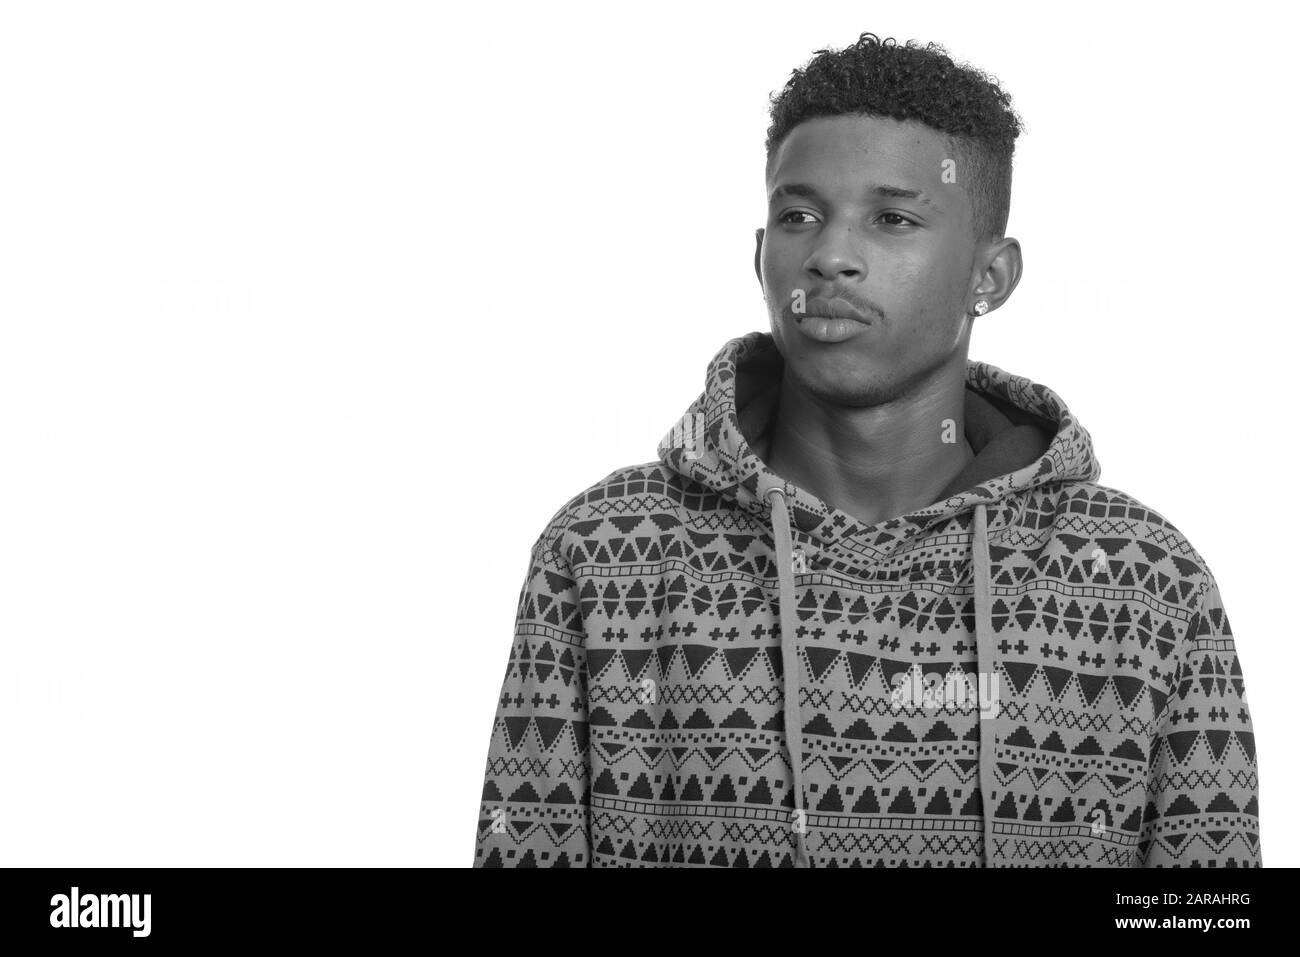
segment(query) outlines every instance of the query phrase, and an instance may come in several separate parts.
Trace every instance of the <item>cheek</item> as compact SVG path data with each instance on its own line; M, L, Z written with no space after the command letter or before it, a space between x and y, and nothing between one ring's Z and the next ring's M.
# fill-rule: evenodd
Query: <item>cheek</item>
M899 320L896 326L899 335L914 344L929 343L936 349L950 349L960 333L962 314L963 278L954 267L927 260L925 265L899 264L886 279L888 299L882 302L886 312Z
M918 306L924 304L926 311L945 315L950 312L955 302L959 302L964 292L966 276L962 272L957 259L944 250L922 258L904 260L894 265L887 280L893 289L904 290L908 300Z
M908 260L893 264L886 275L878 276L880 293L893 302L883 303L888 313L892 305L894 314L910 317L911 321L907 324L915 333L932 320L934 315L941 310L941 302L945 297L937 272L929 262Z
M761 257L761 266L764 277L770 281L779 282L785 278L798 273L800 260L797 259L795 250L785 243L768 241L764 245Z

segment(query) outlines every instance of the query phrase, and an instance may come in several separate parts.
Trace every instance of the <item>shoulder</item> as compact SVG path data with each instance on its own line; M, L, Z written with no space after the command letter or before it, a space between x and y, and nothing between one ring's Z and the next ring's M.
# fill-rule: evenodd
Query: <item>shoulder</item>
M642 527L646 519L667 512L671 503L679 502L686 480L659 460L619 467L571 496L552 514L534 543L534 550L545 550L567 561L572 546L577 540L624 535L650 534L653 527Z
M1215 586L1214 578L1205 559L1182 530L1162 512L1122 490L1088 481L1066 481L1058 484L1057 531L1093 541L1116 564L1116 572L1127 577L1129 584L1144 585L1156 598L1193 611L1206 592Z

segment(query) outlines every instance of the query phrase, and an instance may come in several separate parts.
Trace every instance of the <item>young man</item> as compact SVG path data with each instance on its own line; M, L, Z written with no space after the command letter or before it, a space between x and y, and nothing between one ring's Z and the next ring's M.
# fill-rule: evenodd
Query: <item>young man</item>
M704 391L659 446L659 460L620 469L563 505L535 540L489 750L474 866L934 867L1240 867L1261 865L1254 737L1233 636L1213 574L1189 541L1163 516L1119 490L1102 486L1090 436L1052 389L967 356L973 322L1006 302L1023 272L1018 241L1005 237L1017 119L996 83L943 53L865 35L846 51L821 51L773 100L767 147L768 217L754 256L772 328L728 341L709 364Z

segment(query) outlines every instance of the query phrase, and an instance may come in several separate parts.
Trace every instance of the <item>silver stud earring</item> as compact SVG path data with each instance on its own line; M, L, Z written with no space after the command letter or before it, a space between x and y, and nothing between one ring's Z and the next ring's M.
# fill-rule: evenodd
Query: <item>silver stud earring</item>
M985 300L981 299L976 302L974 306L974 312L976 316L982 316L989 310L989 303Z

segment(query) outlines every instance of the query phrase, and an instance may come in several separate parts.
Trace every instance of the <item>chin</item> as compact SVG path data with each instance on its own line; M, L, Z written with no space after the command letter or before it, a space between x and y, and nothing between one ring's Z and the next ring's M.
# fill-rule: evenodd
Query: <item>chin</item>
M883 378L862 359L845 350L833 355L810 355L805 352L792 362L787 358L792 378L807 392L821 400L847 406L863 406L877 404L878 399L887 392Z

